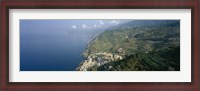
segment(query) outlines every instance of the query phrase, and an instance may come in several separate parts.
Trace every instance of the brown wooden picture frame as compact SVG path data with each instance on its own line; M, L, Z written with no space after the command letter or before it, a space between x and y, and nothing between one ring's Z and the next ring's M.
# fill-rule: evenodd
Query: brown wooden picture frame
M51 90L107 90L119 90L152 91L189 91L200 91L200 78L199 80L200 74L200 70L199 64L200 66L199 57L199 0L170 0L162 1L156 0L158 1L152 0L125 0L99 0L95 1L91 0L83 0L85 1L77 0L65 0L67 1L62 0L56 1L57 0L45 1L40 0L30 1L21 1L9 0L7 1L2 1L1 4L1 41L1 58L0 56L1 62L1 90L5 91L28 90L44 90L42 91ZM9 9L191 9L192 11L192 30L191 28L192 36L192 72L191 77L192 82L125 82L80 82L52 82L45 82L41 83L37 82L9 82ZM156 78L151 78L154 79Z

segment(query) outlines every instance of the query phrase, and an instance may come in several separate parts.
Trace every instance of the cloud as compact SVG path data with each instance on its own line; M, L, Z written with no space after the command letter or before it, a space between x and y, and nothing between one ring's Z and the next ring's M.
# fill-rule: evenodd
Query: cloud
M81 27L84 29L89 28L86 24L82 24Z
M73 29L77 29L77 26L75 25L72 26Z
M96 28L97 26L95 23L94 27Z
M101 20L99 20L99 23L102 25L104 25L104 22Z
M97 24L95 24L94 23L93 28L101 28L101 25Z
M113 20L108 23L115 24L119 24L120 23L119 20Z

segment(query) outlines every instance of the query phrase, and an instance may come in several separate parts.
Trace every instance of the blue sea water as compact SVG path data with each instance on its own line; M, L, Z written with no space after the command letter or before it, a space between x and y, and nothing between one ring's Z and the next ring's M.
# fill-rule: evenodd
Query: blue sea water
M54 33L50 34L52 33L32 34L22 34L20 40L20 71L73 71L83 59L81 55L80 55L85 49L85 48L90 40L91 40L90 34L83 33L79 33L73 32L67 34L63 34L57 33L54 31Z

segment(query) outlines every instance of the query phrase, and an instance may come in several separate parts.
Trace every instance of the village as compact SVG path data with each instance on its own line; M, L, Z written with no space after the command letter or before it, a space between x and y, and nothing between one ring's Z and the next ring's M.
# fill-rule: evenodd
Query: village
M116 53L101 52L96 52L98 53L91 54L88 56L86 60L84 60L76 70L83 71L87 71L88 69L89 68L93 66L100 66L110 62L115 61L122 60L123 58L123 56ZM124 54L124 50L121 48L120 47L117 51L117 52L121 53L123 52Z

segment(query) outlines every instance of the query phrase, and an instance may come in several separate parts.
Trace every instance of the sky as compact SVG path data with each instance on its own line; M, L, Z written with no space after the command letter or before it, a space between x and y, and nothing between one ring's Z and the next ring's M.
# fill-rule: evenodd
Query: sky
M125 22L129 20L21 20L20 22L22 26L20 27L22 31L23 30L29 30L29 32L32 30L49 30L47 31L54 30L84 30L82 31L89 30L94 30L103 29L114 26L124 23Z

